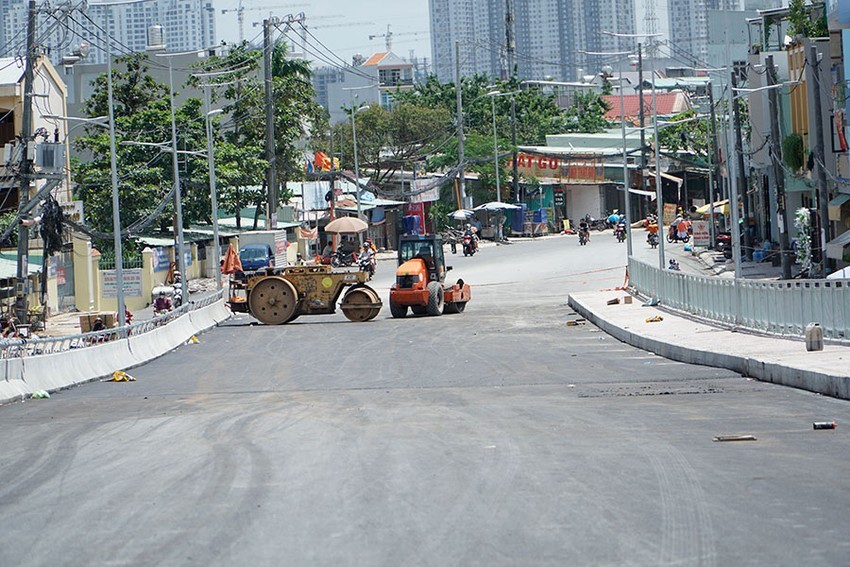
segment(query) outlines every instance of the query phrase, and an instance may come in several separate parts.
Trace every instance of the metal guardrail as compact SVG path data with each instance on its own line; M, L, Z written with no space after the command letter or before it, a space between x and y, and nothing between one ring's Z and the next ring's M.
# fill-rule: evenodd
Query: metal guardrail
M644 296L657 298L663 306L690 314L709 321L775 335L802 337L808 324L812 322L820 323L825 337L850 344L850 280L779 280L775 281L732 279L702 276L673 271L664 271L630 257L629 262L630 285Z
M102 331L98 331L59 337L28 339L6 339L0 340L0 359L15 358L60 353L75 349L86 348L130 336L138 336L151 331L156 328L166 325L188 313L211 305L220 300L224 294L224 290L220 290L191 301L169 312L151 319Z

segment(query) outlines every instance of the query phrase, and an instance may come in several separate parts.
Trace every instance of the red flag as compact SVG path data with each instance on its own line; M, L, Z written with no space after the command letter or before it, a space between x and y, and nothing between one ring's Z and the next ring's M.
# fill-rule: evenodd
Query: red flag
M317 170L326 171L331 170L332 166L332 162L329 156L324 153L320 151L316 151L314 158L314 165Z

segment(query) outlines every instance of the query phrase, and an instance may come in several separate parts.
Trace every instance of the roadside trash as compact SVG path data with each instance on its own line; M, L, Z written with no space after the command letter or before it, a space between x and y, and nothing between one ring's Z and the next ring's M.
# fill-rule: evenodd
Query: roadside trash
M685 245L683 248L684 251L688 251L689 252L693 251L693 247L690 245Z
M607 301L607 305L615 305L620 303L620 299L619 298L615 298Z
M658 322L663 321L663 317L657 315L652 317L646 318L646 322L649 323Z
M199 344L199 341L197 337L193 335L190 339L187 340L185 344L189 345L190 344Z
M660 301L657 298L653 297L646 302L641 305L644 306L655 306L659 305Z
M623 303L626 304L632 304L633 300L632 296L628 295L623 298Z
M822 351L824 347L823 336L823 330L819 323L813 322L807 325L805 329L805 333L806 351Z
M828 429L834 429L838 426L834 420L830 422L813 422L813 429L817 430Z
M712 439L716 442L746 441L757 441L756 437L752 435L720 435L722 436L717 436Z
M570 320L566 322L566 326L576 326L583 325L587 322L586 321L585 319L578 319L574 320Z
M121 382L136 381L136 378L122 371L115 371L112 376L112 377L109 381L117 382Z
M31 398L36 399L49 399L50 395L47 391L43 390L37 390L39 391L34 391L31 396Z

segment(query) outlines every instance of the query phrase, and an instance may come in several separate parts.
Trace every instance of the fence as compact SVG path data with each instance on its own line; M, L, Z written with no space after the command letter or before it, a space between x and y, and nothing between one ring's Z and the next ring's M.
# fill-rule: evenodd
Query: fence
M772 281L732 279L700 276L674 271L664 271L630 257L629 262L629 274L632 287L643 295L656 297L664 306L691 314L710 321L781 336L803 336L808 323L819 322L827 338L850 343L850 280L788 280Z
M219 290L198 299L190 301L176 309L154 318L129 325L105 330L53 338L21 339L10 339L0 340L0 359L17 358L60 353L103 344L108 342L127 337L138 337L170 323L189 313L211 305L223 297L223 290Z

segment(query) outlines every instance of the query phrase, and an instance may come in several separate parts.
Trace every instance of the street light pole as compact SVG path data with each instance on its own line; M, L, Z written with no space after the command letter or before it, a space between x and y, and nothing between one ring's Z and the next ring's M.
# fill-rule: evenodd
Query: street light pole
M158 55L169 59L169 83L171 126L172 133L171 146L174 186L174 203L176 219L176 231L177 247L176 258L181 276L181 285L184 301L188 301L187 275L185 261L181 192L180 187L175 110L175 104L173 82L173 56L179 53L171 53Z
M125 326L126 320L123 268L123 251L121 233L119 188L118 184L116 146L115 141L115 128L112 71L111 40L107 32L108 28L107 14L112 12L108 6L104 13L104 21L107 67L107 79L110 150L110 161L112 192L113 230L114 236L114 259L116 278L116 287L117 315L120 328Z
M220 262L220 238L218 220L217 195L214 150L213 145L212 116L223 111L219 109L213 110L210 109L210 95L209 90L212 85L204 85L205 99L207 148L211 205L214 241L213 260L213 264L216 275L216 289L221 290L223 286Z

